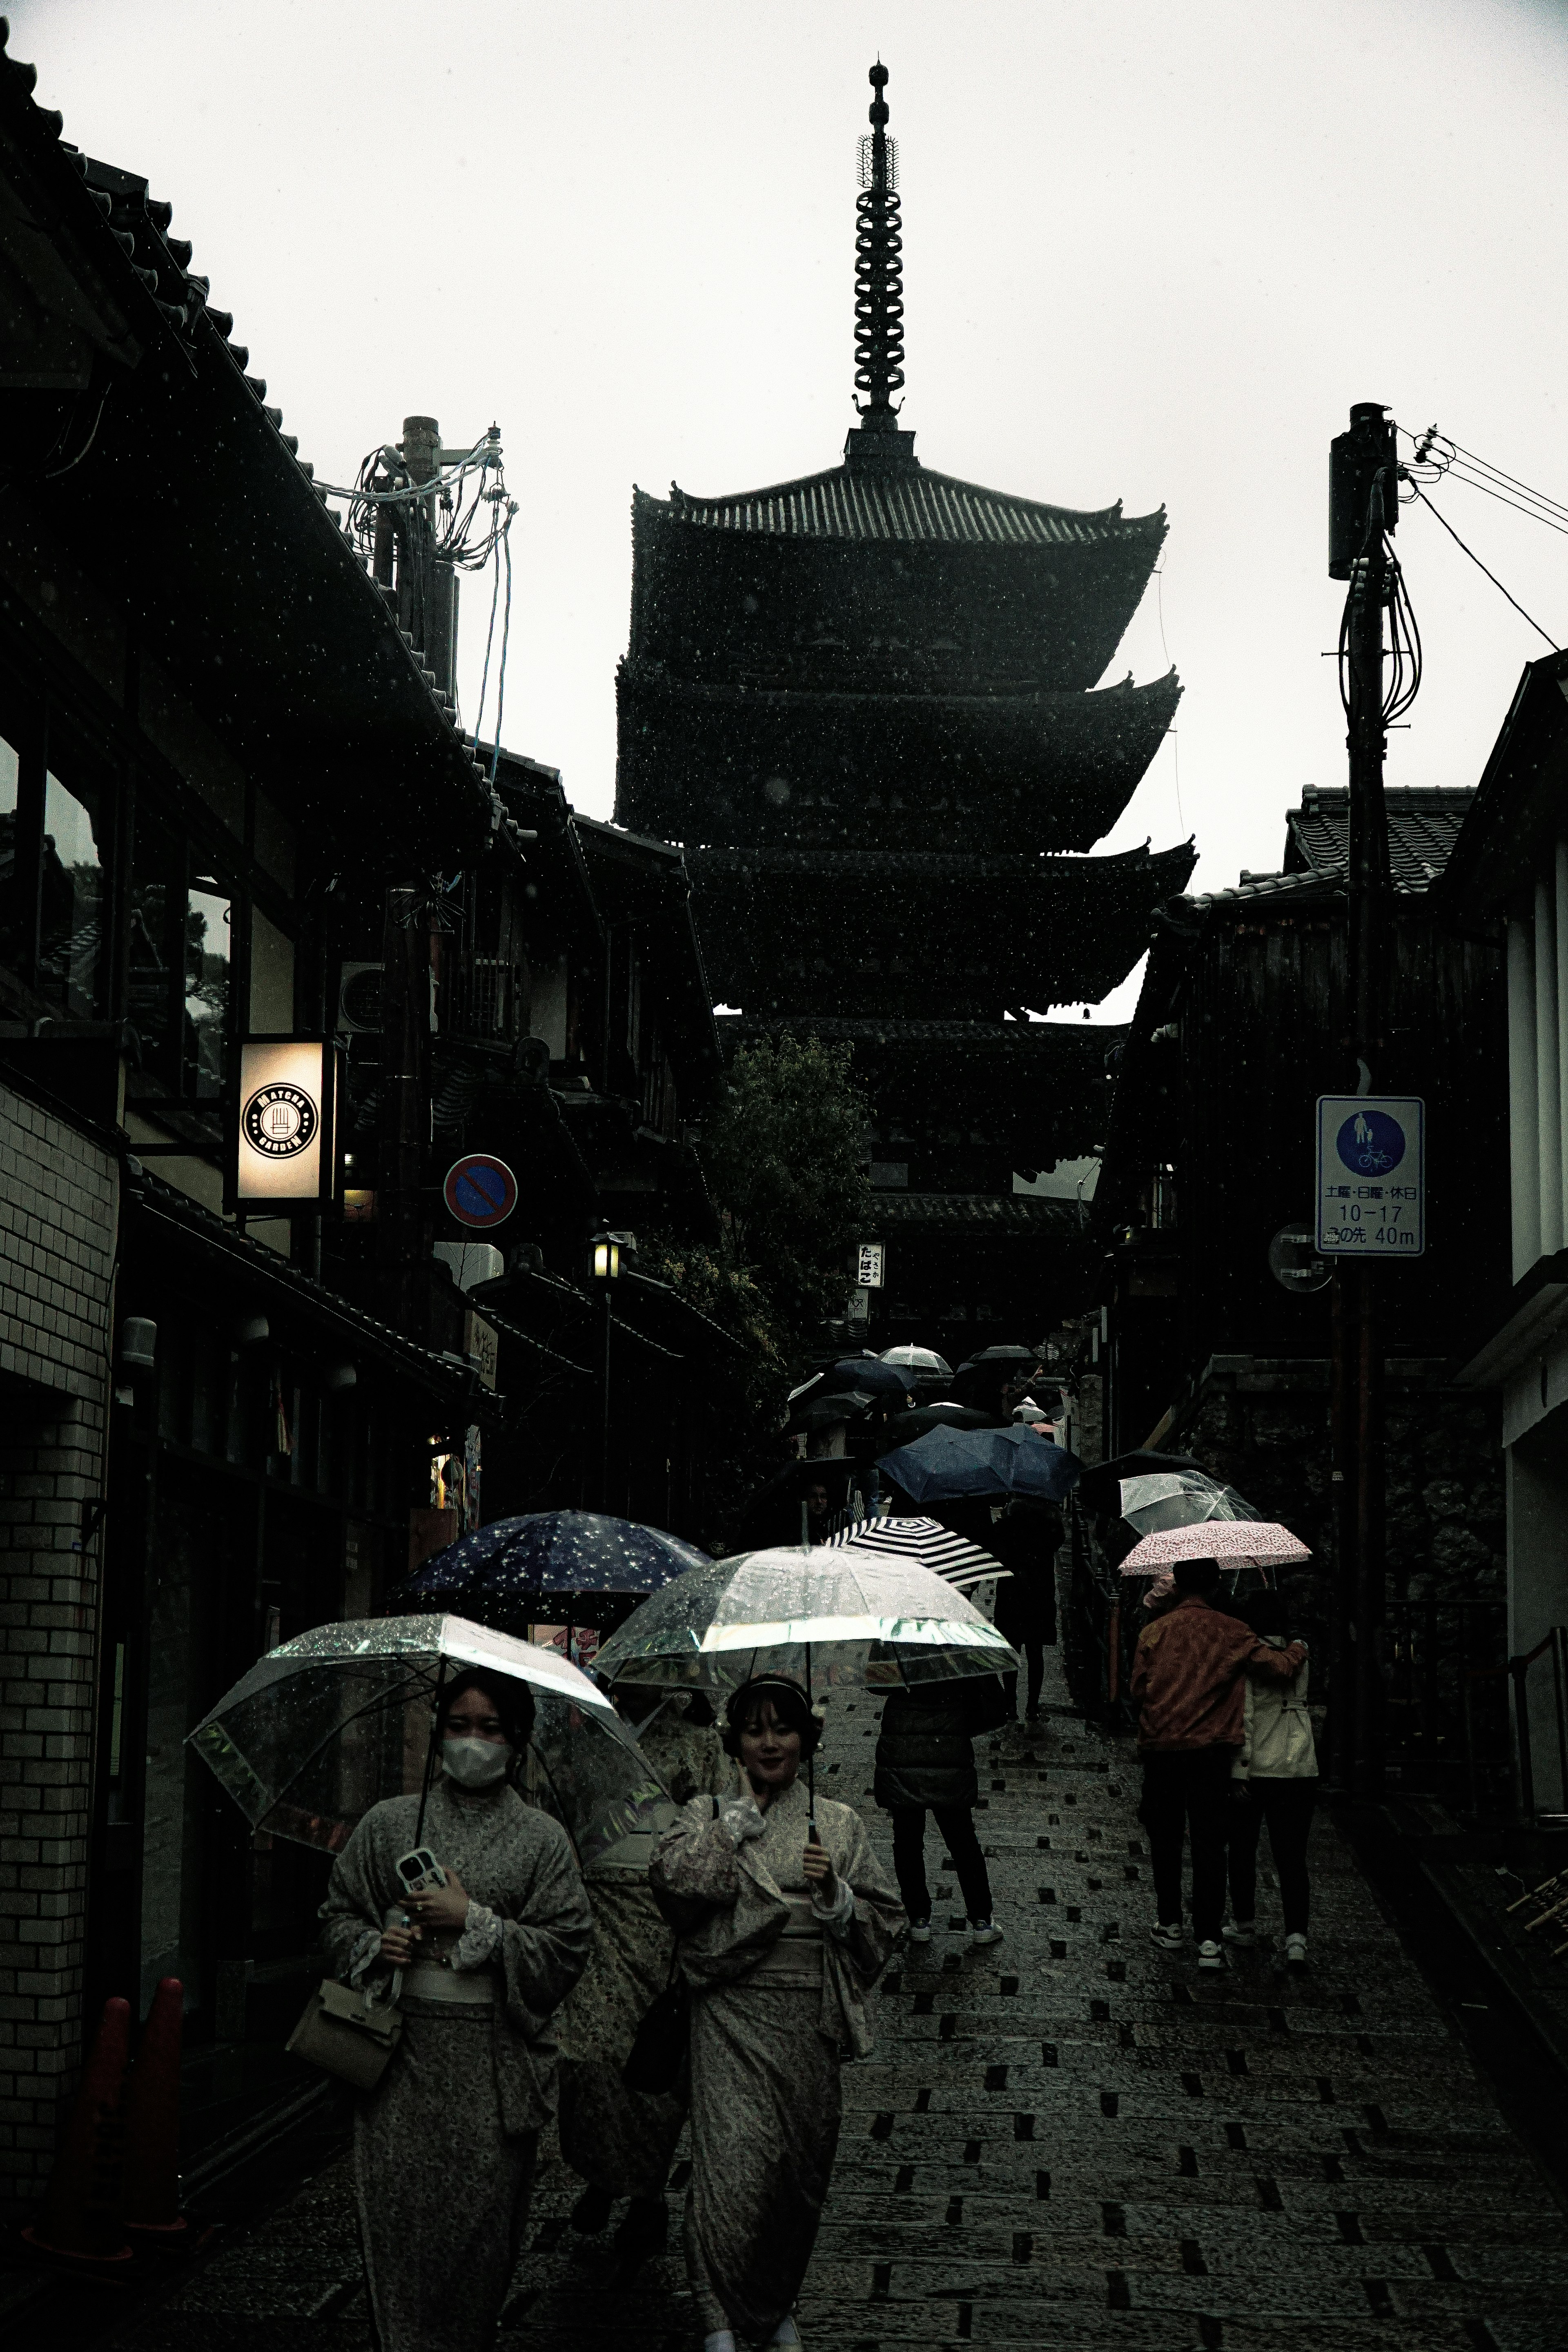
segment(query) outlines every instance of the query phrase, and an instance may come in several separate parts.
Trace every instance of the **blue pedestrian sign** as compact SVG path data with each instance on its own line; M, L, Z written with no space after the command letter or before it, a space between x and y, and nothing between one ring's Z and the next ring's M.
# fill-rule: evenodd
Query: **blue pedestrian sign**
M1359 1257L1367 1262L1416 1258L1425 1249L1424 1101L1415 1097L1324 1096L1317 1103L1316 1204L1316 1248L1322 1256Z

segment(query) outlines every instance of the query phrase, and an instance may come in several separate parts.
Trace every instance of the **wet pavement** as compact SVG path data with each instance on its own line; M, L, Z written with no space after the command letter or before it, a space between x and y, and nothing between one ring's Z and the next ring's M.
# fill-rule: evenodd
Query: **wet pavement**
M1259 1858L1261 1946L1216 1977L1149 1943L1152 1896L1131 1749L1083 1726L1048 1680L1045 1717L981 1743L982 1830L1006 1941L980 1953L965 1949L950 1875L934 1878L937 1931L930 1947L904 1952L877 1995L878 2048L846 2075L846 2119L833 2189L798 2315L809 2352L868 2352L898 2344L1261 2352L1561 2352L1568 2344L1568 2226L1553 2189L1512 2130L1331 1821L1315 1831L1311 1968L1288 1973L1278 1957L1272 1875ZM343 2162L330 2165L247 2232L217 2243L158 2305L98 2339L145 2352L358 2352L371 2341ZM607 2240L580 2240L565 2225L578 2186L549 2152L501 2337L505 2352L685 2347L699 2343L678 2259L656 2261L625 2291L615 2286ZM837 1701L819 1776L826 1792L863 1806L885 1856L888 1823L869 1803L877 1703L863 1696ZM33 2304L26 2321L47 2333L47 2305Z

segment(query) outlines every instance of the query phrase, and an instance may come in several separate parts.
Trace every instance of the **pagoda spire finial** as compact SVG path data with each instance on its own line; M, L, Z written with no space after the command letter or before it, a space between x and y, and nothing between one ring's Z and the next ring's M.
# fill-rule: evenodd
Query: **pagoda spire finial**
M890 75L879 59L868 72L874 96L868 113L872 131L859 140L856 278L856 385L860 424L846 454L857 462L909 462L913 436L899 432L893 396L903 385L903 310L898 147L886 130L889 110L883 94Z

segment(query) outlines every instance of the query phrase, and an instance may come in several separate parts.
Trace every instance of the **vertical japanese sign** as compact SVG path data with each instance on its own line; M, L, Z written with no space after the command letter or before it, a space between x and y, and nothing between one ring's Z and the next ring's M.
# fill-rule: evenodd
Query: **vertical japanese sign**
M858 1249L856 1281L858 1286L869 1289L882 1286L884 1278L884 1245L878 1244L860 1244Z
M1421 1098L1324 1096L1317 1103L1316 1195L1316 1248L1323 1256L1361 1257L1370 1262L1421 1256L1425 1244L1424 1103Z

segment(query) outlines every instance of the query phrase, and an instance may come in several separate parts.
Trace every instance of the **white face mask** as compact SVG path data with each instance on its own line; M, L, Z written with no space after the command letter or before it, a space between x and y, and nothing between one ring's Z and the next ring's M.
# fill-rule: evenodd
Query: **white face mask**
M493 1785L505 1777L512 1759L512 1748L505 1743L472 1737L447 1738L442 1742L445 1772L458 1786L468 1790L480 1790Z

